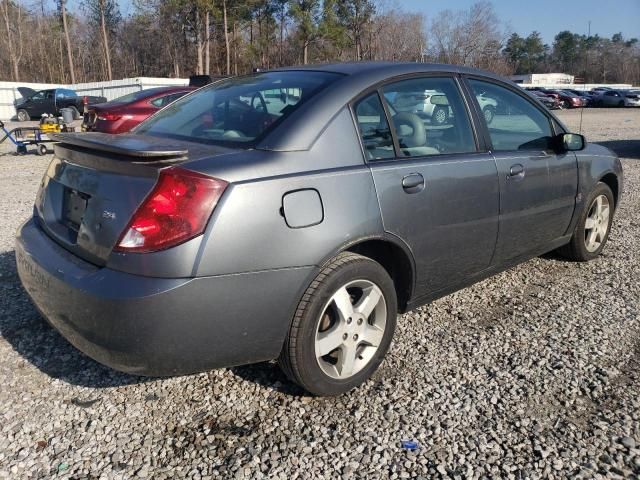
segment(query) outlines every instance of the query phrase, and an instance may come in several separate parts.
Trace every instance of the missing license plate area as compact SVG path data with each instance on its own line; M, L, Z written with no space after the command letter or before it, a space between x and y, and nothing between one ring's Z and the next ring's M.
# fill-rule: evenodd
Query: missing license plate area
M89 196L71 189L66 188L64 194L63 220L68 226L77 232L82 222L83 216L85 212Z

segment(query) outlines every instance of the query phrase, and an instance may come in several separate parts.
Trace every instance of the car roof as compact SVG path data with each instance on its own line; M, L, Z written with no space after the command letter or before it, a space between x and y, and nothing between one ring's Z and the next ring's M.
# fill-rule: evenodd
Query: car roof
M401 75L408 72L423 73L437 72L450 73L458 73L479 74L485 76L489 76L498 79L500 77L490 72L474 68L456 65L447 64L412 62L374 61L361 61L359 62L350 62L319 64L285 67L275 70L304 70L319 71L337 73L349 76L358 76L369 75L374 73L378 75L389 76Z

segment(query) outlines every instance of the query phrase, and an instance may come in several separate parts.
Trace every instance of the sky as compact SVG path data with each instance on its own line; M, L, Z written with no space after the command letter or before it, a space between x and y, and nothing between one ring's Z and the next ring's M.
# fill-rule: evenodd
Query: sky
M568 30L586 35L589 21L591 21L591 33L610 38L614 33L621 32L625 38L640 38L640 0L521 0L493 0L492 4L500 20L508 26L509 30L525 36L535 30L539 31L545 43L552 44L554 36L562 30ZM475 1L467 0L395 0L397 5L408 11L417 11L423 13L429 22L440 10L467 10Z

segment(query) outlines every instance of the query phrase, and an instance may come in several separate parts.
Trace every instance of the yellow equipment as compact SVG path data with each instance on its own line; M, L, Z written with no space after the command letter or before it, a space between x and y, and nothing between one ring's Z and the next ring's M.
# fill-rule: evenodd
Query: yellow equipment
M59 119L55 117L43 115L40 121L39 129L43 133L61 133L61 123Z

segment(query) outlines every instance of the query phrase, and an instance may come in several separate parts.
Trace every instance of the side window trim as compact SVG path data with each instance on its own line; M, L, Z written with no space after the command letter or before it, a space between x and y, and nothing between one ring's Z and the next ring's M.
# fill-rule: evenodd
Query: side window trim
M374 162L395 161L397 153L396 148L396 141L389 120L388 113L378 90L377 86L373 86L363 91L351 100L347 106L348 110L350 111L355 130L361 149L365 163ZM367 150L364 143L356 109L356 105L361 101L372 95L375 94L378 98L378 100L383 108L384 118L389 128L392 138L394 148L393 150L394 156L391 158L372 159L368 158Z
M392 117L386 99L382 90L383 84L379 84L376 89L377 94L383 107L384 112L385 116L389 129L392 139L393 145L394 157L389 160L397 161L404 157L400 155L400 148L398 139L396 134L396 130L392 121Z

